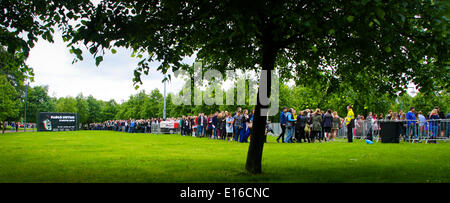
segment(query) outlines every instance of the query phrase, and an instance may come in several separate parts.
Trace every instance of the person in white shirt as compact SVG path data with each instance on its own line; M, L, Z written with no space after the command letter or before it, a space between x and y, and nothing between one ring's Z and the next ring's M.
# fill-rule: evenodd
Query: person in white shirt
M423 116L422 111L419 111L418 115L419 125L419 138L422 138L425 133L424 134L425 130L425 126L426 118Z

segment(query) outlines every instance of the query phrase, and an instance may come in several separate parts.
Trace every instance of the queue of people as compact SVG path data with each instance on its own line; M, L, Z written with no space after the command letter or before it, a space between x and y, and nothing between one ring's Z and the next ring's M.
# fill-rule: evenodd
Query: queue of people
M253 121L254 109L251 113L246 109L243 110L239 107L236 112L232 113L226 111L216 112L207 116L203 113L201 113L197 116L183 116L180 120L181 134L184 136L189 136L192 134L197 137L206 137L216 139L221 139L229 141L243 142L247 142L253 133Z
M380 122L400 122L400 130L396 133L406 142L413 140L427 139L431 143L436 143L437 137L450 137L450 112L445 116L443 112L437 107L427 114L423 114L420 110L418 113L413 106L407 113L389 111L386 117L369 112L367 116L359 114L356 116L351 105L347 107L347 116L344 118L339 117L338 113L329 109L326 112L319 109L313 110L309 109L303 110L297 113L293 108L288 109L285 106L280 114L280 124L281 132L277 138L277 142L291 143L296 142L307 142L309 143L334 141L338 133L345 129L347 136L347 142L353 142L353 138L364 138L372 141L375 134L381 137L381 127Z
M364 137L365 139L372 140L374 135L380 135L381 126L379 122L402 122L399 134L405 141L426 137L430 139L435 139L439 136L450 136L449 125L450 113L445 116L437 107L428 114L424 115L421 111L416 112L415 108L411 107L407 113L389 111L386 116L374 114L371 112L366 116L360 114L356 115L353 111L352 106L347 106L347 116L343 118L339 116L337 112L330 109L325 111L318 109L307 109L297 112L296 109L284 107L280 115L280 125L281 131L276 140L284 143L305 142L310 143L335 141L338 134L346 131L347 142L353 142L354 137ZM250 112L246 109L243 110L239 107L236 112L218 111L213 114L207 115L203 113L193 116L184 116L177 118L169 118L165 119L157 118L147 119L112 120L101 123L94 123L89 125L87 129L92 130L111 130L120 132L137 133L152 133L159 128L159 124L164 121L171 121L183 136L207 137L213 139L221 139L229 141L244 142L248 142L253 133L253 127L254 109ZM266 126L266 132L273 131L267 124ZM440 119L448 119L443 121Z
M109 120L102 123L92 123L86 126L85 127L86 130L109 130L121 132L136 133L152 133L152 128L155 129L163 119L159 118L153 118L151 119L141 119L137 120L133 119L123 120ZM169 118L165 120L178 120L175 118Z
M238 108L236 112L232 113L226 111L218 112L218 111L213 114L207 115L201 113L196 116L183 116L179 118L166 118L168 119L154 118L145 120L143 119L137 120L133 119L125 120L111 120L100 123L93 123L88 125L85 129L92 130L108 130L131 133L152 133L155 129L159 128L159 124L164 121L174 121L174 127L180 129L182 135L186 136L205 137L215 139L221 139L229 141L244 142L248 142L249 138L253 132L252 128L254 109L249 115L249 110Z
M281 141L285 143L302 142L315 143L313 142L333 141L336 139L337 133L340 128L342 128L342 124L344 123L344 119L338 116L337 112L329 109L325 112L324 112L319 109L313 110L309 109L303 110L297 113L293 108L289 109L285 106L280 114L280 121L281 133L277 138L277 142Z

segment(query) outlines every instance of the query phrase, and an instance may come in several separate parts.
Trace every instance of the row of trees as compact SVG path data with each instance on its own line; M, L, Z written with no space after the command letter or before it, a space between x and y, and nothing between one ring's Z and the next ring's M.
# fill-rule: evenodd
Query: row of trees
M318 84L289 86L281 82L279 89L279 101L280 113L283 106L291 107L297 110L321 108L336 110L341 116L346 114L346 108L347 104L353 104L356 113L365 115L369 112L380 113L385 113L390 109L398 111L402 108L407 110L411 105L426 113L432 110L435 106L439 106L443 112L447 112L449 108L450 93L438 92L431 93L420 92L413 97L407 93L400 96L392 96L386 93L378 94L375 90L362 97L351 89L336 88L343 91L327 93L328 86ZM56 98L48 95L48 86L35 86L28 88L27 103L27 122L34 123L38 112L74 112L79 113L80 123L84 124L116 119L127 119L131 118L142 119L163 117L163 96L157 88L148 93L144 90L130 96L128 100L120 104L113 100L105 101L99 100L91 95L85 97L81 93L75 97L64 97ZM249 95L247 90L245 105L226 105L226 95L224 91L224 105L206 105L203 101L202 105L175 105L171 99L175 96L169 92L166 101L166 117L179 117L183 115L196 115L201 112L208 114L218 111L228 111L233 112L239 106L249 110L254 109L254 105L248 103ZM24 101L10 99L1 112L3 120L22 121L24 114ZM15 97L17 93L4 76L0 77L2 98ZM202 93L212 92L213 86L208 86ZM280 116L273 116L271 120L277 122ZM236 96L236 87L230 91L235 91ZM177 94L181 95L181 91Z
M162 62L157 69L163 73L187 68L181 58L196 55L208 68L223 72L236 69L264 71L279 70L283 79L301 78L304 85L324 80L330 89L326 89L325 99L318 104L325 106L333 94L340 91L353 96L340 99L354 98L356 108L369 108L370 99L386 92L392 95L405 89L411 81L424 91L448 91L449 67L448 13L449 1L423 0L352 0L276 1L264 0L240 1L207 1L203 0L175 1L151 1L103 0L97 5L88 0L72 1L0 1L0 45L5 46L10 54L26 56L39 37L52 42L55 27L60 28L67 43L77 60L83 60L83 47L95 57L97 65L102 62L105 51L115 52L116 48L132 49L134 55L141 59L135 71L134 85L142 84L141 75L149 73L150 63L156 61ZM254 122L255 133L250 144L245 169L252 173L262 173L261 164L264 142L264 128L267 116L256 116ZM256 114L261 115L262 110L267 107L257 96ZM26 72L26 64L18 60ZM334 88L341 88L354 91L341 91ZM271 78L264 82L270 87ZM270 88L264 94L271 96Z

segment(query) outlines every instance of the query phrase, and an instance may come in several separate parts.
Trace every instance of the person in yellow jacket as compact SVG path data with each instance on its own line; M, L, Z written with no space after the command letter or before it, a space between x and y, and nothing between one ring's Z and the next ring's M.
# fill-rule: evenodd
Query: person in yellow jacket
M347 108L348 111L346 119L347 132L347 136L348 142L352 142L353 134L353 128L355 116L351 106L349 105Z

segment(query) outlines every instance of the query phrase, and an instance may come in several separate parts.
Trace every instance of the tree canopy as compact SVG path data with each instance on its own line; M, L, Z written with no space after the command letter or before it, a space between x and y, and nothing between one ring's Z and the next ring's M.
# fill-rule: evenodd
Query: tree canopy
M142 59L137 65L134 81L137 87L141 82L140 76L149 72L151 61L162 62L157 69L164 73L170 70L188 69L187 65L181 62L183 58L195 54L205 67L223 72L236 69L251 70L277 70L283 78L296 78L303 83L314 81L326 81L333 84L341 83L362 95L370 89L391 93L404 92L410 81L423 90L438 89L448 89L449 73L448 1L422 0L361 0L355 1L333 0L280 1L258 0L243 1L231 0L220 1L202 0L176 1L152 1L104 0L95 6L87 0L81 1L2 1L0 9L2 20L2 43L13 54L19 47L27 57L27 48L32 47L36 34L51 41L52 26L57 25L63 29L65 40L79 61L83 59L80 44L84 44L95 57L97 66L102 60L105 49L115 53L115 47L132 48L134 56ZM256 116L254 123L256 130L250 145L246 169L253 173L260 173L266 116ZM261 104L258 96L256 115L266 106ZM29 32L28 40L23 40L17 35L24 32ZM67 22L74 18L74 26ZM4 39L14 39L10 42ZM270 88L270 78L267 82ZM269 88L266 95L271 93Z
M0 121L3 121L11 119L12 117L16 117L18 114L18 110L19 102L15 99L17 95L17 93L13 86L12 86L4 75L0 75Z

